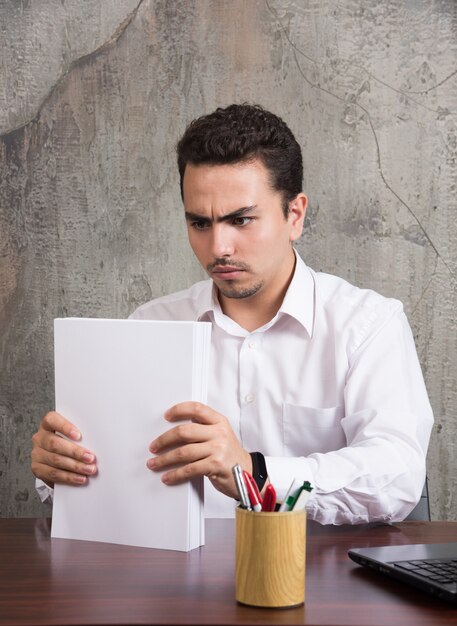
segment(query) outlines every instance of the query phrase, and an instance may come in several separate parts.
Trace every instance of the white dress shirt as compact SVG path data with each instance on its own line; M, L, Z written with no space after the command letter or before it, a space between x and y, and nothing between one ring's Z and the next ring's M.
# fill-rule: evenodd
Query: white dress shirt
M246 451L261 451L265 456L269 479L276 489L279 499L283 498L293 478L310 481L315 488L307 506L308 517L325 524L360 523L380 520L393 521L405 518L419 499L425 479L425 461L433 417L410 328L399 301L385 298L370 290L362 290L337 277L312 271L297 254L296 270L280 310L271 321L253 332L248 332L222 312L211 280L202 281L183 291L159 298L140 306L132 315L132 319L162 319L211 321L213 325L208 404L227 418ZM233 517L234 501L217 492L207 480L205 486L205 516L210 517ZM164 430L170 427L164 420Z
M295 273L280 309L272 321L251 333L223 314L211 280L199 282L187 290L156 299L139 307L131 317L135 319L169 319L211 321L213 325L208 405L227 417L246 451L261 451L265 456L269 478L281 499L294 477L314 484L313 496L307 506L308 516L321 522L334 524L403 519L419 499L425 479L425 460L433 419L411 331L400 301L385 298L372 291L360 289L337 277L311 271L297 254ZM206 483L205 495L207 517L233 515L233 502Z

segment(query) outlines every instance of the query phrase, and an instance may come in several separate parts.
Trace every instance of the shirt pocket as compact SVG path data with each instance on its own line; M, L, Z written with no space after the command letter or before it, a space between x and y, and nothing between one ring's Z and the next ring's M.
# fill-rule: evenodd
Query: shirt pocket
M324 453L336 450L346 446L346 438L341 423L344 413L344 406L325 408L317 408L293 405L285 403L283 407L283 432L284 454L292 456L307 456L313 453Z

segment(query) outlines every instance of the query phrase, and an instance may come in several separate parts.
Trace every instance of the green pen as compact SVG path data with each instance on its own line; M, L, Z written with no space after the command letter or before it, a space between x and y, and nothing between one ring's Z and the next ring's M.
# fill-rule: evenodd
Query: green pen
M297 479L294 479L291 484L281 505L278 512L283 512L291 510L296 497L298 494L296 493L302 489Z
M290 509L293 510L299 510L304 509L308 500L313 489L309 481L304 481L303 485L300 488Z

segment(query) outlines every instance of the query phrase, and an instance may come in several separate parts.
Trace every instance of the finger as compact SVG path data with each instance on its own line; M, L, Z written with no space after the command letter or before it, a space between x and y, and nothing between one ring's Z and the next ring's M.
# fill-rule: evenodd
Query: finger
M81 438L81 434L78 428L60 414L54 411L53 411L46 414L41 423L42 428L47 431L54 432L58 432L78 442Z
M172 470L164 474L161 478L163 483L170 486L179 484L195 477L203 476L207 476L216 488L227 496L234 498L238 496L232 473L226 474L217 474L209 459L204 459Z
M68 470L74 473L89 475L95 474L97 468L95 463L87 463L78 461L70 457L46 451L47 450L39 449L33 454L33 461L35 464L44 465L58 469Z
M41 449L55 454L75 459L84 463L93 463L95 460L95 454L90 450L72 442L55 433L49 433L45 435L38 433L32 437L34 448L31 455Z
M188 443L200 443L214 438L215 434L208 426L194 423L188 423L184 424L181 424L167 431L152 441L149 447L150 452L157 453L167 449L167 448L179 446Z
M157 471L169 467L191 463L203 459L208 458L211 454L211 446L206 443L198 443L194 444L189 444L175 449L148 460L147 463L148 468Z
M175 405L166 411L164 417L169 421L177 421L187 419L203 424L209 425L214 424L226 419L225 417L207 405L197 402L184 402Z
M35 475L46 483L51 485L58 484L64 484L75 485L75 486L87 484L88 480L87 476L71 472L69 472L56 468L45 465L37 464L33 469Z
M163 483L170 485L179 484L192 478L200 476L212 476L211 465L206 458L193 462L166 472L161 479Z

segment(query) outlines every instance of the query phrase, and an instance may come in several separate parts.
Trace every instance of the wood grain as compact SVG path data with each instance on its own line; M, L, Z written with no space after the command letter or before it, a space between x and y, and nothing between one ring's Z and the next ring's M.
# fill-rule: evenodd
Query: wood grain
M262 607L290 607L302 604L305 598L306 517L306 513L302 511L282 513L258 513L238 508L236 512L236 600L244 604Z
M286 610L249 607L235 601L235 524L233 520L208 520L206 526L206 545L189 553L137 548L92 542L50 539L48 519L0 519L0 626L50 626L116 624L222 624L226 626L234 624L304 624L311 626L457 626L457 608L356 565L347 556L348 548L369 545L399 545L408 543L456 541L457 522L410 522L390 525L322 526L311 521L307 522L306 571L306 601L304 605Z

